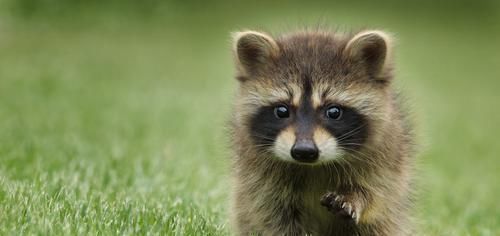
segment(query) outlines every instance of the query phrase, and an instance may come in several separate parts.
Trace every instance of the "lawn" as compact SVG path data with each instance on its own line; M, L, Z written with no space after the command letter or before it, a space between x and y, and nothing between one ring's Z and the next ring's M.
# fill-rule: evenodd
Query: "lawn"
M44 235L99 234L224 235L229 233L227 214L229 158L225 123L229 115L233 91L236 87L230 52L230 31L252 28L281 32L306 26L375 27L392 31L397 39L396 61L398 66L395 86L404 92L412 111L418 135L418 200L414 208L419 231L422 235L500 235L500 147L496 134L500 133L500 5L488 1L448 5L441 1L436 7L426 0L422 5L388 3L379 5L361 4L349 5L328 3L303 5L299 3L237 4L224 3L197 5L166 3L159 7L135 9L130 6L81 7L32 12L27 8L11 8L4 0L0 16L0 235L40 234Z

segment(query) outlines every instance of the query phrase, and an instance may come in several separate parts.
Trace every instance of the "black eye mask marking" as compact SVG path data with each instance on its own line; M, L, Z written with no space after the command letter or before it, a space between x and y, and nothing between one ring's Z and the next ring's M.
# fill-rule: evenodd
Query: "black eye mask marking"
M352 150L358 150L365 142L369 134L369 125L367 120L364 116L353 109L348 107L342 107L342 117L338 120L329 119L325 115L327 107L318 110L318 116L323 117L319 119L308 119L310 123L318 122L333 136L337 139L337 143L341 148L345 148L347 151ZM265 149L273 145L279 133L287 127L293 122L297 122L297 120L291 117L282 119L277 118L274 111L275 106L266 106L261 108L253 116L250 120L249 132L255 144L259 146L259 149ZM293 116L293 111L290 107L290 112ZM313 127L313 124L308 124L308 126Z
M250 133L253 140L255 144L264 149L274 144L274 142L280 132L288 126L291 122L291 118L285 118L281 119L276 116L274 110L276 106L266 106L260 108L253 116L250 121ZM290 114L292 111L290 108Z
M298 107L288 107L289 117L278 118L274 110L280 104L276 104L262 107L256 112L250 120L249 127L249 131L254 142L260 150L264 150L273 145L280 132L293 123L296 129L295 134L297 139L313 139L313 134L315 126L323 126L337 141L338 145L348 151L360 149L366 140L369 134L368 121L365 116L354 109L349 107L338 106L342 111L342 116L338 119L331 119L326 116L326 110L333 105L321 107L315 111L312 104L311 97L313 84L309 76L306 73L302 78L302 95Z
M351 149L356 150L360 148L366 140L369 134L369 127L367 119L363 115L359 113L354 109L347 107L342 107L342 117L338 120L330 119L323 115L322 124L329 133L337 139L337 144L342 148L343 146L347 150ZM321 109L322 114L325 114L327 107Z

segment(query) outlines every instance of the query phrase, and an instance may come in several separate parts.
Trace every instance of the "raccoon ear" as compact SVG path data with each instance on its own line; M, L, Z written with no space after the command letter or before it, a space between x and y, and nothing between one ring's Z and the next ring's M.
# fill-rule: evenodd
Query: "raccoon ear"
M369 74L378 81L387 81L389 77L387 74L390 70L390 49L391 39L386 33L379 31L364 31L355 35L346 45L345 50L349 58L357 61L361 61L366 68Z
M279 47L272 37L271 37L266 34L254 31L244 31L242 32L238 32L233 34L234 46L234 51L237 61L238 66L240 66L245 72L250 74L254 73L263 66L278 55L279 51Z

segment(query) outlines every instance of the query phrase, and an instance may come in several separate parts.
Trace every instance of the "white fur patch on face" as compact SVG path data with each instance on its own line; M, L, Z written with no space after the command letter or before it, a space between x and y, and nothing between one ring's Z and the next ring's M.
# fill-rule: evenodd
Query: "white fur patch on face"
M377 90L371 89L367 86L359 86L351 85L332 89L330 84L317 84L313 89L312 100L314 108L317 108L321 105L325 105L325 102L331 102L357 109L356 110L360 113L369 117L383 120L388 118L389 112L386 111L383 104L387 104L384 100L384 94L380 94Z
M291 92L293 95L292 101L292 105L293 105L298 107L299 105L302 94L302 90L298 85L294 84L289 84L288 86L291 91Z
M309 163L308 165L313 165L322 163L327 162L341 158L343 152L338 146L336 139L325 130L322 128L316 128L314 132L313 140L317 147L319 151L319 157L317 161L313 163ZM277 137L273 147L273 151L276 157L284 161L295 162L299 163L291 157L291 150L294 144L296 139L295 135L295 131L293 127L289 127L282 131Z
M275 142L273 149L274 154L280 159L286 161L292 161L290 162L296 161L292 158L291 154L291 150L295 142L296 137L295 136L295 132L294 128L290 127L288 127L279 134L276 139Z
M247 85L243 90L242 93L241 105L251 107L267 106L272 104L281 102L286 103L291 102L291 105L298 106L300 100L301 94L301 90L299 86L294 84L289 84L285 87L275 87L268 84L255 83Z
M313 86L313 90L311 95L311 99L313 107L314 108L316 109L323 104L322 98L322 94L326 91L328 91L328 87L326 87L330 85L326 85L322 83L318 83L320 84L316 84L316 86Z
M319 151L319 156L318 163L331 161L340 158L340 157L342 153L341 149L338 148L338 145L336 139L332 135L322 128L316 128L314 132L314 141Z

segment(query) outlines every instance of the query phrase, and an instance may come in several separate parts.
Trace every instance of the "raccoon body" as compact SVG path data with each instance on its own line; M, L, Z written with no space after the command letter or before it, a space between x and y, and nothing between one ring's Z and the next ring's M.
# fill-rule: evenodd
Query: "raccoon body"
M412 232L408 211L410 205L412 172L412 137L410 128L398 104L396 94L391 87L392 73L390 36L380 31L364 31L353 34L344 34L329 32L298 32L274 38L262 32L246 31L235 34L234 50L239 86L231 120L232 142L234 154L232 161L232 222L237 235L407 235Z

